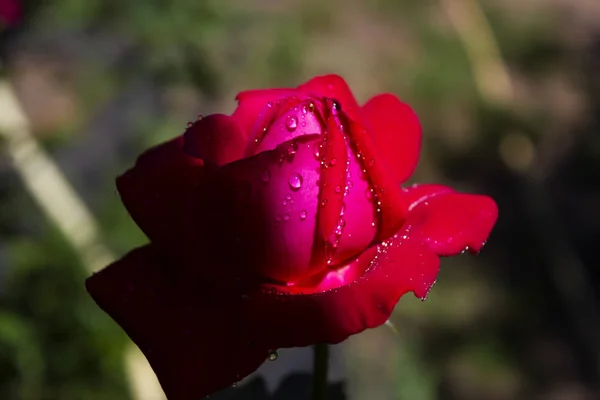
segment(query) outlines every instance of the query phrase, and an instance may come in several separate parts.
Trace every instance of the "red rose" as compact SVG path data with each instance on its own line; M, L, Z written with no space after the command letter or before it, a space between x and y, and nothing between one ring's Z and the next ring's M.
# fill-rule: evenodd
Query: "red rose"
M238 107L231 116L216 114L198 120L181 136L144 153L133 168L117 179L118 189L131 216L150 238L151 244L135 250L87 281L87 288L96 302L122 326L147 357L170 400L196 399L230 385L254 371L274 349L309 345L320 342L339 343L349 336L385 323L402 294L411 291L423 299L437 278L439 256L455 255L467 249L477 253L485 242L498 216L494 201L484 196L461 194L441 185L400 186L412 173L419 158L421 127L412 109L390 94L378 95L360 107L343 79L333 75L314 78L296 89L249 90L238 95Z

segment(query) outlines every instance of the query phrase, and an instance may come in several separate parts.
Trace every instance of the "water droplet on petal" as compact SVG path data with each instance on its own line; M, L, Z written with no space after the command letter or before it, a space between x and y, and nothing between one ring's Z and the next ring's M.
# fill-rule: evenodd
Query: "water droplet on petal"
M289 214L285 214L283 217L284 222L285 221L288 221L290 218Z
M326 206L328 201L326 200L328 199L323 199L321 202L321 207L325 207Z
M268 359L270 361L274 361L278 358L278 354L277 351L274 350L269 352Z
M198 114L197 117L198 122L199 120L203 119L203 115L202 114Z
M368 201L372 201L373 197L373 190L371 189L366 189L365 194L365 196Z
M337 162L336 158L332 158L334 159L331 159L329 163L331 166L335 166L337 163Z
M289 145L287 149L287 155L288 161L292 161L294 157L294 156L298 150L298 145L296 141L292 141Z
M307 212L306 210L302 210L299 215L299 216L301 220L305 220L307 217Z
M291 189L295 191L299 190L302 186L303 180L302 176L296 173L294 173L290 175L288 182Z
M320 152L322 146L320 144L318 145L314 145L313 149L313 153L316 159L319 160L320 160L321 155Z
M261 180L266 183L270 181L270 172L267 170L265 170L261 176Z
M314 113L315 106L316 105L312 102L311 101L308 105L308 111L312 113L313 111Z
M273 104L272 102L268 102L267 105L268 108L272 108Z
M334 99L332 103L333 103L333 107L332 107L336 114L342 110L341 105L338 101Z
M286 128L289 132L293 132L297 127L298 121L296 117L292 116L288 116L286 120Z
M336 186L335 191L337 193L341 193L342 189L341 186Z
M187 123L187 127L189 128L193 126L193 121L192 123L191 121Z

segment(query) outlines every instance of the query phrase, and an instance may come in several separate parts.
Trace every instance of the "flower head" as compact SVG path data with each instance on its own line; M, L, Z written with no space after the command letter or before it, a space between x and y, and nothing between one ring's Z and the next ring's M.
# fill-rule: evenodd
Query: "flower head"
M317 77L294 89L255 90L239 93L237 110L231 115L213 114L192 123L184 134L141 155L134 167L117 179L118 190L130 214L147 235L152 243L136 250L89 279L86 287L97 303L119 323L147 356L170 400L197 398L236 382L254 370L277 348L303 346L320 342L337 343L354 334L387 322L399 298L409 290L424 299L436 280L440 256L455 255L467 249L476 252L483 246L497 218L496 204L486 196L463 194L441 185L401 186L416 168L421 144L421 127L413 110L390 93L376 96L360 107L342 77L330 75Z

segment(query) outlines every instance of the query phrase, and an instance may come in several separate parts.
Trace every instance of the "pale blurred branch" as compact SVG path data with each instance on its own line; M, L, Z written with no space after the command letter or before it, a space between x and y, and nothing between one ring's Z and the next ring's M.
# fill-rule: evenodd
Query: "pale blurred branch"
M506 65L503 60L498 44L491 27L478 1L474 0L439 0L449 19L453 25L470 61L473 71L475 82L480 95L487 101L491 103L505 103L511 101L514 97L514 88Z
M91 213L47 152L42 147L31 132L29 123L9 82L1 81L0 88L0 136L6 142L4 147L10 158L26 189L48 218L62 233L90 273L97 271L112 262L115 258L111 251L101 240L98 226ZM164 395L152 370L137 348L131 344L125 354L126 364L133 398L139 400L163 399Z

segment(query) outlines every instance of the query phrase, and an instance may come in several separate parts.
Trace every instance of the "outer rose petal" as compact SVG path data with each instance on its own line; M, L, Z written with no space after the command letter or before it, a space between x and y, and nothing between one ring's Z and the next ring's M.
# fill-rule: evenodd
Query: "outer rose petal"
M473 252L478 252L485 243L497 219L498 211L496 204L492 199L486 196L457 193L451 189L440 185L417 185L403 190L412 201L409 219L406 224L412 235L417 232L422 236L424 241L436 254L446 256L456 255L467 249Z
M232 118L236 119L241 126L247 138L250 136L258 117L269 102L275 102L283 98L301 94L296 89L282 89L249 90L241 92L235 97L238 102L238 106L232 115Z
M384 158L399 184L407 180L413 173L419 159L421 143L421 127L417 116L409 105L403 103L395 96L391 94L381 94L370 99L363 107L363 111L370 125L373 134Z
M332 98L336 100L340 103L343 112L351 119L356 122L362 123L362 117L360 108L351 90L343 78L334 74L330 74L331 75L318 76L299 86L298 89L307 93L313 93L318 96Z
M246 144L246 139L241 127L235 119L229 116L222 114L211 114L195 122L192 126L188 128L184 134L184 144L183 149L187 154L219 166L235 161L243 157Z
M363 253L357 260L352 263L351 268L366 270L359 278L343 286L313 294L296 294L300 289L293 287L286 291L280 287L264 287L263 291L249 294L245 302L242 315L247 318L248 333L258 345L268 345L274 348L285 347L299 347L321 342L338 343L350 336L366 329L376 327L388 320L400 297L408 291L414 291L418 297L425 297L435 280L439 266L439 258L422 243L410 237L396 236L382 246L374 247Z
M97 304L119 324L139 347L152 366L169 400L196 400L231 385L257 369L268 355L268 349L255 346L250 347L240 324L241 319L239 315L242 296L205 286L192 291L171 276L162 261L161 255L151 245L134 250L119 261L86 280L86 288Z
M135 166L117 178L117 188L124 204L134 220L151 240L161 242L170 238L174 235L193 234L194 227L189 225L189 216L194 202L191 198L192 189L196 187L205 179L205 169L202 161L186 155L182 150L184 140L182 135L172 140L157 146L143 153L138 159Z

